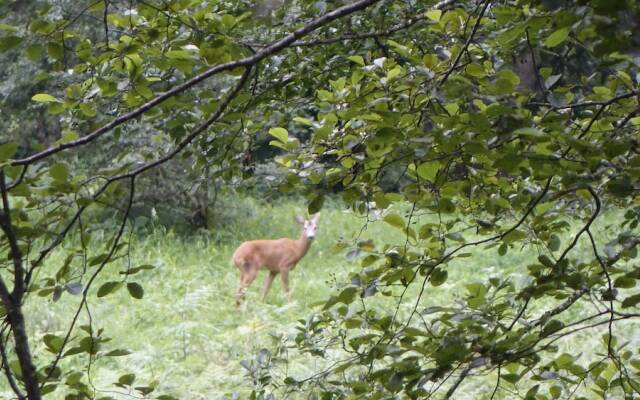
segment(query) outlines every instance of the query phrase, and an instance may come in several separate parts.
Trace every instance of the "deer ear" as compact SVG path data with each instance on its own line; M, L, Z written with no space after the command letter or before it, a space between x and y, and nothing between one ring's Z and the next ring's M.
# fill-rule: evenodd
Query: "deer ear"
M305 221L305 219L301 216L299 215L295 217L296 222L299 224L303 225Z
M320 216L320 212L318 212L312 216L312 220L315 222L317 222L318 221Z

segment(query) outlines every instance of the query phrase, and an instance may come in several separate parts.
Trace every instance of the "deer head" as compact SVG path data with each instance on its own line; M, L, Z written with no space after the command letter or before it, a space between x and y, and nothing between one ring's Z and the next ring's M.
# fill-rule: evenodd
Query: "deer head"
M317 225L320 215L319 211L308 219L306 219L301 216L296 216L296 222L302 226L303 231L303 235L309 240L313 240L315 236L317 228Z

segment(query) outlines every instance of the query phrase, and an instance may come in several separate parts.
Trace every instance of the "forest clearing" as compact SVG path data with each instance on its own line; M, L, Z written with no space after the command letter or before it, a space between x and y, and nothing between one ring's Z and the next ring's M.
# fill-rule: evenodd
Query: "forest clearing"
M640 265L640 3L633 0L338 0L89 0L0 1L0 398L21 400L226 399L278 400L505 399L544 400L637 399L640 394Z

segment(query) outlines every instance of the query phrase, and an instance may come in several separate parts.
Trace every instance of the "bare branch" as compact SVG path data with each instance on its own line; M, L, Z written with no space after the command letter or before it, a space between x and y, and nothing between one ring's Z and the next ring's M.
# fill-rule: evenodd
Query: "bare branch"
M544 102L531 102L527 104L533 106L540 106L549 107L551 111L555 111L567 109L573 109L589 107L596 106L607 106L612 104L618 101L632 97L637 95L640 93L637 91L632 91L614 97L608 100L604 101L587 101L579 103L570 104L558 106L555 106L550 103Z
M446 393L444 398L446 399L450 399L453 395L459 386L468 376L472 369L473 368L471 363L469 363L463 370L456 380Z
M385 30L356 34L348 34L333 38L321 39L306 41L300 41L292 43L292 47L310 47L331 44L339 42L354 40L361 40L371 38L377 38L391 36L396 33L409 28L420 22L428 22L425 16L419 16L413 19L410 19L403 23L396 25Z
M528 48L530 53L537 84L541 93L546 100L547 98L548 91L541 78L536 59L534 50L531 43L529 35L529 30L528 27L525 31L526 40Z
M501 379L501 371L502 365L498 365L496 384L490 398L490 400L493 400L499 388Z

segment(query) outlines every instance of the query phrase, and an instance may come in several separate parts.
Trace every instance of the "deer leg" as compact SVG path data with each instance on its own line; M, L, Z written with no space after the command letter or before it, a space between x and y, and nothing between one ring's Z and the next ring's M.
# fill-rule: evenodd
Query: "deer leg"
M262 302L264 303L266 300L267 295L271 287L272 283L274 279L277 274L277 272L270 271L268 275L265 280L265 284L262 293Z
M291 298L289 288L289 281L288 276L289 270L285 269L281 271L281 278L283 286L287 299L288 302L291 302Z
M238 308L241 304L245 294L248 288L256 278L257 272L253 272L249 272L241 276L240 284L236 292L236 305Z

